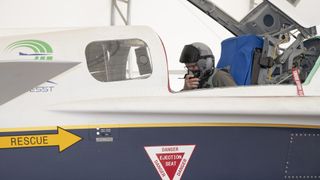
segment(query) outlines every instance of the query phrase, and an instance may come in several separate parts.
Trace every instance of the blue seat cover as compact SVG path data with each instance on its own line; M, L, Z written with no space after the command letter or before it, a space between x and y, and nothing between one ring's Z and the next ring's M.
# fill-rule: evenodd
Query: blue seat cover
M216 67L221 69L225 68L229 68L231 74L235 81L237 85L250 85L251 83L252 66L253 62L254 48L262 48L263 44L263 40L262 37L254 35L245 35L226 39L221 44L221 56L219 61Z

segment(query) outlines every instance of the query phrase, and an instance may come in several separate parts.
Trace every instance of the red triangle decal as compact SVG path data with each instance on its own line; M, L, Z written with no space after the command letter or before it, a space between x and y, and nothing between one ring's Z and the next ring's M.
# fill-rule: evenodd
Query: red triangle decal
M182 160L185 153L157 153L156 155L161 163L168 176L171 179L169 180L173 180L173 179Z
M162 180L179 180L181 179L185 169L186 168L190 158L196 145L165 145L161 146L146 146L144 147L149 157L160 176Z

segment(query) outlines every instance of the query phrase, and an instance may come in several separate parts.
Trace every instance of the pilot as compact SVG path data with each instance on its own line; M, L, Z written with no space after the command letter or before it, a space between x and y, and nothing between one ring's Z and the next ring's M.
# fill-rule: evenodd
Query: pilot
M209 47L203 43L197 42L189 45L185 45L182 51L180 58L180 62L185 64L185 66L187 69L187 73L185 76L185 82L183 90L188 90L202 88L224 87L227 86L237 86L231 75L225 70L221 70L214 67L214 57Z

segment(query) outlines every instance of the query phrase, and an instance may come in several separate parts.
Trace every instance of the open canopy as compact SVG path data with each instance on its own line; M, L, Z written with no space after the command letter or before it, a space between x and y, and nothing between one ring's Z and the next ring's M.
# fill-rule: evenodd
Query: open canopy
M312 17L310 7L320 3L320 2L314 0L310 0L306 2L290 0L285 1L271 0L270 1L264 0L240 0L236 1L214 0L187 0L219 23L235 35L237 36L245 34L254 34L258 35L279 33L284 28L298 29L306 37L316 35L316 29L314 25L318 24L319 19ZM310 12L308 14L304 11Z
M269 1L302 26L307 27L315 26L319 24L320 18L314 18L314 13L311 12L317 12L320 2L316 0L309 0L305 1L297 0L269 0ZM247 15L257 6L263 2L263 0L239 0L235 1L215 0L208 0L228 14L234 19L239 22Z

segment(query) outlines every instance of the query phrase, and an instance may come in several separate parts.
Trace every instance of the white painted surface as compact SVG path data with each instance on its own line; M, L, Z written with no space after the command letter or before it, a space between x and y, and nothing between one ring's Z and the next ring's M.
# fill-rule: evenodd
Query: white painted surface
M169 92L165 56L161 42L156 33L145 27L131 27L94 28L72 31L34 35L21 36L20 39L40 39L50 43L55 53L56 61L68 60L72 62L82 62L79 65L51 80L57 84L52 93L37 93L27 92L0 107L1 128L44 127L86 125L119 125L149 123L244 123L298 124L305 125L320 125L319 119L320 115L319 98L320 86L318 82L320 74L318 70L310 84L304 86L306 97L297 97L295 85L246 86L223 88L206 89L173 93ZM84 49L88 43L98 39L108 40L123 39L130 39L137 38L145 41L149 47L153 65L153 74L147 79L103 83L96 80L89 74L84 53ZM7 37L0 40L0 48L4 48L18 37Z
M148 25L158 33L164 44L167 53L169 70L183 70L184 65L178 62L183 46L195 42L203 42L209 45L217 59L219 59L221 50L220 43L223 39L233 36L217 23L206 16L201 11L194 7L184 0L132 0L132 16L131 21L133 25ZM18 34L53 31L72 28L87 27L106 26L110 25L110 6L111 0L72 0L68 1L62 0L32 0L28 1L14 0L2 0L0 3L0 36L12 34ZM170 76L171 88L177 91L182 88L181 83L174 75ZM123 25L122 22L117 24Z

